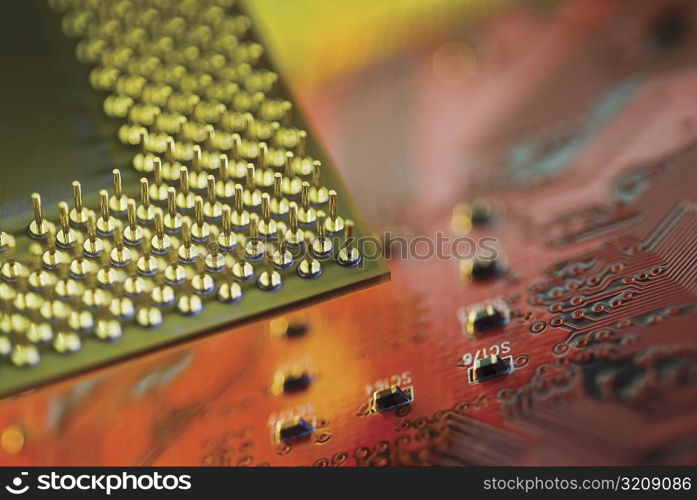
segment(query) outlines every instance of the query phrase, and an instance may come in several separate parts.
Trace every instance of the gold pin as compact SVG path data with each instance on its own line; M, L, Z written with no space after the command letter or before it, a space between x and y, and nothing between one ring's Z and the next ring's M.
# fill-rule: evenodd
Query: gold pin
M176 192L175 188L170 186L168 189L168 193L167 212L164 217L164 221L165 231L171 234L177 233L181 230L182 224L182 216L177 212L176 196Z
M87 257L98 257L104 252L104 246L101 240L97 236L95 214L90 212L87 218L87 239L82 246Z
M267 163L268 147L265 142L260 142L258 146L259 151L258 152L258 157L257 161L258 169L263 172L267 167Z
M193 316L199 314L203 309L203 303L201 299L198 295L189 293L188 291L179 296L176 307L179 313L188 316Z
M154 183L149 187L150 191L150 198L154 203L159 204L164 203L167 197L167 186L163 180L163 172L161 159L158 157L154 157L152 161L153 163L153 173Z
M14 365L19 367L34 366L38 364L40 360L40 354L38 348L34 345L25 340L25 343L15 343L10 354L10 360Z
M218 244L221 249L228 252L234 250L237 245L237 241L236 234L232 231L231 218L231 210L229 206L225 205L222 208L222 214L221 221L222 231L218 237Z
M182 242L177 251L179 257L179 261L184 264L188 264L197 260L199 253L197 247L192 244L191 226L188 220L184 220L182 226Z
M240 282L248 281L252 279L254 275L254 269L252 265L245 260L236 260L232 263L232 267L231 267L234 279Z
M294 258L290 251L288 251L287 246L283 232L279 232L278 237L278 244L276 249L274 252L272 257L274 266L277 269L286 269L292 266L294 262Z
M213 273L217 273L221 272L224 268L224 260L219 251L219 246L216 238L209 243L209 252L205 259L205 264L208 271Z
M228 156L224 154L221 154L219 160L218 175L219 179L216 185L216 191L218 198L224 201L230 201L234 196L234 183L229 178L230 175L229 170L229 163Z
M138 224L136 212L136 205L135 200L129 199L127 203L127 218L128 224L123 233L123 237L126 244L132 246L139 246L143 238L143 232L141 228Z
M56 236L53 228L52 227L48 229L46 240L47 248L42 257L43 267L51 271L57 269L68 260L65 254L56 248Z
M43 270L42 265L42 248L37 244L31 245L29 250L32 256L33 271L29 275L27 281L30 289L36 292L40 292L44 290L52 284L54 280L54 275L50 274Z
M74 255L69 267L71 276L77 279L84 279L94 267L94 263L85 258L83 240L82 235L78 233L76 237L74 249Z
M175 142L172 137L168 137L165 142L165 163L169 165L173 164L175 160L174 152L175 146ZM164 169L164 164L163 167Z
M162 210L158 208L155 213L155 234L151 241L151 248L153 253L162 255L168 253L172 244L169 237L164 230L164 219Z
M273 266L273 261L271 257L267 256L265 269L260 274L257 280L257 287L264 291L274 291L279 289L282 285L282 278L280 274Z
M141 255L137 262L137 269L140 274L144 276L152 276L158 273L159 267L157 259L152 255L150 242L147 238L143 238L141 245Z
M345 242L337 257L339 264L346 266L355 266L360 262L361 258L360 252L355 247L355 242L354 231L355 227L353 221L348 218L345 222Z
M195 191L205 191L207 184L206 173L203 171L201 146L197 145L193 145L192 170L190 174L190 181L191 189Z
M329 193L326 187L321 185L321 162L316 159L313 163L313 169L312 186L310 190L310 201L312 204L319 205L326 203L329 198Z
M34 219L30 224L29 229L29 233L33 238L42 239L46 237L48 229L53 225L44 220L42 212L41 198L38 193L33 193L31 197L34 215Z
M211 292L215 289L215 282L213 278L206 272L205 264L202 262L198 262L196 266L198 271L192 278L191 285L194 291L198 294L203 295L207 294Z
M277 232L277 225L275 220L271 219L270 212L270 197L268 193L263 193L261 199L261 220L258 224L258 230L260 235L265 239L275 239Z
M322 272L322 268L321 263L312 256L312 252L310 250L310 242L305 239L305 257L298 266L297 271L298 275L302 278L309 279L314 279L320 276Z
M39 312L44 300L41 295L37 294L32 291L28 290L29 282L22 276L17 280L16 289L17 291L13 303L15 310L23 313L27 313L31 320L38 320ZM0 295L5 300L9 299L7 292L3 290ZM5 284L0 285L4 290L8 286Z
M190 190L189 177L189 173L186 167L182 166L179 179L180 183L180 189L177 198L177 205L180 211L187 213L193 212L195 196Z
M104 318L97 321L95 329L95 335L100 339L106 341L117 341L122 335L122 330L120 322L114 319L108 319Z
M173 303L176 297L176 296L172 287L164 282L162 277L158 276L156 283L151 292L150 296L152 301L157 305L161 307L167 306Z
M300 223L305 226L310 226L314 225L317 219L317 211L310 205L309 192L310 186L307 181L302 182L301 203L301 207L298 214L298 218Z
M53 340L52 345L55 351L61 354L65 354L74 353L80 350L82 346L82 342L79 334L71 331L58 331Z
M249 162L247 166L246 183L246 187L243 198L245 206L253 210L257 209L261 203L261 192L256 188L255 171L255 166Z
M96 287L96 275L92 273L87 275L86 283L86 287L82 297L82 303L90 309L95 310L105 307L108 303L108 296L101 288Z
M109 196L107 190L102 190L99 192L100 202L100 211L101 215L96 224L97 232L102 236L109 236L114 233L115 219L110 215Z
M300 248L304 241L304 232L298 226L298 205L294 202L290 202L289 207L289 227L285 234L285 243L293 248Z
M304 158L306 154L307 138L307 132L301 129L298 133L297 155L300 159Z
M105 288L109 288L113 287L118 280L119 276L116 270L111 267L110 262L109 254L106 252L104 252L101 257L101 266L97 273L96 279L100 287Z
M146 290L146 285L145 281L138 273L137 263L134 265L132 261L129 266L129 276L124 280L123 287L126 294L130 297L135 298L141 296Z
M0 271L3 279L10 282L13 282L28 275L28 269L23 264L15 260L15 244L14 240L10 240L7 245L6 252L6 260ZM53 233L48 236L54 240ZM49 231L53 231L52 227L49 227Z
M170 285L179 285L183 284L187 276L185 268L179 263L178 256L178 252L171 252L169 258L169 265L165 269L164 274L165 282Z
M144 328L156 328L161 324L163 320L163 316L161 311L156 307L152 305L146 305L139 308L136 315L136 320L139 325Z
M285 195L292 198L297 196L301 193L302 187L302 180L294 174L292 166L293 162L293 152L286 152L284 159L284 177L282 183L282 190Z
M220 301L224 303L231 304L239 301L242 297L242 290L239 284L235 282L235 276L233 270L234 265L227 266L226 275L231 276L219 286L217 296Z
M62 300L70 300L78 297L81 292L81 287L69 275L69 271L67 263L64 263L59 266L58 270L59 278L54 287L54 291L57 297Z
M231 149L230 156L232 163L229 168L230 176L236 179L243 179L246 175L246 165L243 161L239 161L241 157L240 153L241 143L241 139L239 134L235 133L232 138L233 142L233 145Z
M259 238L258 229L258 221L256 216L250 219L249 236L245 239L244 252L245 250L244 256L247 261L257 261L262 259L265 253L265 246L263 241Z
M203 303L200 297L197 295L190 293L190 287L186 287L186 292L180 295L177 301L176 308L179 313L184 315L191 316L199 314L203 309Z
M76 335L90 331L94 328L94 317L90 311L80 310L72 310L67 322L68 330L62 332L66 335ZM81 295L84 295L85 290L81 287ZM78 350L81 345L78 345Z
M154 206L150 202L149 184L148 179L144 177L140 179L140 189L141 203L137 209L137 217L141 224L146 225L152 224L154 220Z
M81 185L79 181L73 181L72 184L74 203L74 207L70 212L70 220L73 225L77 227L84 227L87 221L88 210L84 207L82 196Z
M250 221L249 212L246 211L244 207L244 192L243 187L239 184L235 184L235 209L231 215L231 221L232 225L235 230L243 230L249 225Z
M277 218L281 218L288 214L289 208L289 202L283 195L282 187L283 177L280 172L274 173L273 192L273 197L270 208L273 217Z
M149 172L152 168L151 160L152 156L148 150L149 136L147 129L144 127L140 127L137 133L138 140L136 144L141 144L140 152L135 155L133 161L133 166L136 171L141 172Z
M207 222L205 221L203 213L203 198L199 196L196 196L194 206L194 223L191 229L192 238L195 242L200 243L208 241L210 234L210 228Z
M181 165L175 158L175 142L172 137L168 137L165 144L165 161L162 167L162 175L164 179L170 182L174 182L179 179Z
M255 182L265 188L272 186L274 181L274 171L268 168L268 146L264 141L259 144L258 160L257 163L258 167L255 172Z
M284 174L287 179L294 177L294 173L292 168L292 164L294 156L292 152L288 151L284 155Z
M8 310L10 302L13 302L17 295L14 289L9 287L4 283L0 288L2 293L4 314L3 329L3 333L7 333L14 334L15 339L21 341L26 339L26 333L30 323L29 319L22 315L18 314L10 314Z
M343 232L345 223L343 218L337 215L337 192L334 190L329 190L329 205L328 209L329 213L328 217L325 222L325 228L327 233L332 236L338 235Z
M129 249L124 246L123 230L120 223L114 225L114 247L111 252L110 256L112 265L119 267L127 266L131 260L131 254Z
M109 313L118 320L123 321L130 319L135 315L135 307L132 300L123 293L123 284L118 284L109 305Z
M331 240L326 237L325 228L326 217L322 211L317 216L317 236L312 241L312 248L313 254L317 257L325 257L331 253L333 246Z
M205 128L205 137L203 142L204 146L204 149L209 150L215 149L215 129L212 124L208 124Z
M27 326L25 336L26 334L26 339L34 345L43 346L51 342L53 338L53 329L49 323L45 321L40 317L33 320L25 320ZM18 331L21 331L21 328L17 328Z
M56 243L62 248L72 248L75 243L75 231L70 226L69 208L67 203L62 201L58 204L59 214L59 223L61 228L56 235Z
M109 207L114 214L118 216L124 215L127 210L128 197L123 192L121 173L117 168L112 171L113 177L114 194L109 201Z
M221 203L217 201L216 194L216 183L214 175L208 175L206 179L207 181L207 199L203 208L203 212L206 219L211 222L219 220L222 213Z

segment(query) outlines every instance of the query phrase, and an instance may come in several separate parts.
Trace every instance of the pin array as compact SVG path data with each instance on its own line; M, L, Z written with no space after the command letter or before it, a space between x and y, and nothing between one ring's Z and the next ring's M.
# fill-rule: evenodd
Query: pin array
M93 67L89 81L94 88L110 93L103 103L106 115L123 120L117 136L126 146L138 148L132 163L140 178L136 186L125 183L119 170L114 170L112 191L100 190L97 206L87 207L79 181L72 182L73 206L59 202L57 221L46 220L40 194L31 195L33 217L26 230L31 239L29 258L16 258L15 236L0 230L0 352L18 367L38 364L44 348L67 354L80 350L85 337L92 336L103 341L118 341L128 322L155 329L169 311L192 316L204 310L207 299L233 304L241 300L249 286L270 292L280 289L286 279L319 279L325 266L335 261L344 266L356 266L362 257L353 244L353 223L339 214L337 192L322 184L322 164L308 154L307 132L293 125L291 103L276 94L277 74L261 66L263 47L245 37L250 21L244 16L227 10L227 1L169 2L141 0L138 10L122 8L123 1L88 2L63 0L50 2L54 8L66 11L62 26L67 35L78 40L77 59Z
M153 328L159 325L170 308L184 315L195 315L204 310L206 301L215 298L224 303L232 304L242 299L247 286L270 292L280 289L284 281L295 276L304 279L318 278L327 262L335 261L347 267L357 264L361 256L353 245L353 223L336 214L337 194L328 189L327 216L323 210L306 205L315 211L315 226L304 230L299 226L297 202L289 202L286 215L271 212L272 195L278 194L278 180L268 191L260 190L260 204L255 211L245 205L245 190L238 183L229 202L218 201L214 176L207 174L207 199L194 194L193 212L187 213L176 203L181 193L172 186L167 187L166 211L150 203L151 185L145 177L139 183L140 205L123 190L116 194L121 175L114 171L114 193L99 190L99 205L94 212L84 204L79 183L73 183L74 205L71 210L66 202L59 202L57 223L44 219L41 197L35 193L31 197L35 216L26 230L34 240L31 248L32 262L26 264L16 259L14 237L3 232L0 275L0 342L7 338L12 347L8 354L14 364L25 366L37 363L45 345L60 353L71 353L81 349L84 335L94 335L97 339L113 341L121 337L125 323L134 322L143 327ZM333 239L328 227L335 233L339 219L345 231Z

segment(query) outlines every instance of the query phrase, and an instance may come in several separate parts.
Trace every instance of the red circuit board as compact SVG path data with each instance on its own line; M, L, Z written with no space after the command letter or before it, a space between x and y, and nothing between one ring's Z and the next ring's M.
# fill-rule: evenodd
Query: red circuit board
M375 233L402 237L495 238L508 266L503 276L486 283L463 282L457 258L415 257L429 249L422 243L404 260L394 241L389 254L392 280L371 289L175 347L4 400L0 407L0 429L22 435L22 446L0 450L0 463L20 465L324 465L683 464L697 461L697 339L694 325L697 309L697 83L697 11L690 2L578 1L549 10L516 9L473 31L452 33L453 40L466 39L478 49L478 71L471 80L455 84L438 80L432 72L432 48L400 56L353 77L300 97ZM512 311L509 325L477 337L466 334L461 311L497 298ZM491 354L510 356L514 369L509 375L474 385L467 380L473 361ZM373 414L369 405L373 392L394 385L413 388L413 402L392 412ZM314 423L311 439L287 445L274 439L275 424L296 415ZM299 367L313 378L308 390L293 394L272 394L275 374ZM480 199L493 206L493 220L487 225L461 225L462 205ZM661 30L669 23L686 23L678 39L663 40ZM288 325L298 336L282 335Z

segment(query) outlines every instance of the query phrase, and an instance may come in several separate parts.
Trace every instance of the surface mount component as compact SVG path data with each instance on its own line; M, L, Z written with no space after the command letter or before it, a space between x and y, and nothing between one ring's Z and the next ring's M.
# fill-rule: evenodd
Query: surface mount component
M467 281L479 282L488 281L502 276L506 270L506 265L503 258L492 256L491 258L475 257L476 258L461 261L460 266L461 277Z
M314 430L313 425L304 419L298 416L281 421L277 423L276 432L276 442L289 442L298 440L309 437Z
M413 401L413 392L411 388L407 389L403 389L396 385L393 385L388 388L374 392L371 405L372 411L378 413L390 410L409 404Z
M473 367L468 369L468 376L470 383L478 383L499 377L507 375L513 370L512 359L510 356L503 358L496 355L491 355L474 361Z
M308 389L312 382L312 376L305 370L299 367L284 371L278 371L274 377L274 380L271 386L271 393L275 395L296 393Z
M54 119L67 121L62 131L78 130L99 132L103 146L99 158L108 158L108 166L57 153L83 148L84 136L64 140L42 160L31 157L34 183L27 192L8 192L1 201L2 207L24 207L1 223L0 338L9 352L0 365L0 396L12 394L67 375L121 359L296 304L314 300L388 277L388 270L382 259L362 259L361 248L346 242L369 232L337 175L312 138L250 26L250 20L232 1L175 2L141 1L126 9L121 1L88 2L65 0L48 3L64 17L42 11L47 43L38 49L66 59L64 65L48 66L41 71L59 71L62 78L75 78L68 87L75 90L56 109L68 108ZM67 122L85 110L71 109L75 101L94 103L94 123L71 125ZM23 102L41 98L27 85ZM28 15L23 2L15 3L17 16ZM288 391L305 381L288 382ZM73 62L74 55L89 71ZM60 35L60 28L77 46ZM13 17L13 8L2 14Z
M273 337L284 337L290 339L302 338L308 333L310 326L305 315L301 314L297 314L295 315L278 317L270 321L269 327L270 333Z
M312 381L311 377L308 373L303 371L304 372L297 372L289 373L284 377L282 386L283 388L283 392L288 393L298 392L307 389L310 385Z
M510 311L507 305L500 301L494 301L482 306L477 306L470 308L467 314L466 329L467 333L471 335L476 335L501 328L510 322Z
M498 213L497 207L490 201L485 199L480 199L472 202L470 206L470 217L473 225L483 225L492 222L497 217Z

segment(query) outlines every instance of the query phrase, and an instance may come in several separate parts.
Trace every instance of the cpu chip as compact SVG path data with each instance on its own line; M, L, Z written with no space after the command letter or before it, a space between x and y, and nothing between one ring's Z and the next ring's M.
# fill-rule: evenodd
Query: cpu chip
M358 241L370 233L334 169L306 127L244 13L226 0L172 3L144 0L128 10L118 1L91 2L54 0L53 29L76 41L74 52L84 69L68 60L63 67L73 69L83 86L89 84L84 101L102 102L89 111L101 115L85 133L111 131L98 159L116 160L117 169L56 155L32 168L33 187L2 204L18 212L2 221L0 236L0 345L4 345L0 376L0 396L6 395L266 315L281 309L326 297L387 278L390 274L383 260L364 258ZM67 151L82 151L86 142L63 143ZM55 37L56 55L69 41ZM64 184L54 181L63 169L67 173Z

